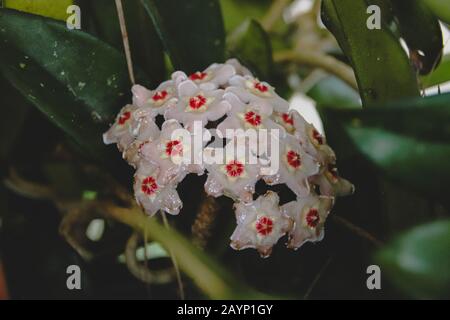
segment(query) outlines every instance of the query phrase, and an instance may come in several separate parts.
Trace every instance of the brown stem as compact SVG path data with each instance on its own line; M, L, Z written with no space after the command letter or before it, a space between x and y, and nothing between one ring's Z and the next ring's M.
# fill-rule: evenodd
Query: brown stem
M138 279L147 284L164 284L168 283L172 281L174 277L174 271L173 269L157 271L153 271L148 269L148 265L144 265L139 262L136 257L136 251L138 247L139 243L142 238L141 234L134 232L127 242L125 252L126 264L130 272ZM144 249L146 253L146 246Z
M126 25L123 8L121 0L117 0L115 1L121 30L123 42L127 63L129 75L131 82L134 86L135 82L135 79L132 60L128 34L127 30Z
M308 288L303 298L304 300L308 300L313 290L316 286L320 279L322 277L326 270L329 266L334 258L334 254L327 259L325 263L317 274Z
M316 52L297 51L289 50L274 53L274 60L279 63L292 62L298 64L322 69L327 72L336 76L345 82L350 86L356 90L358 90L358 86L356 80L355 75L352 69L344 63L338 60L331 56Z
M355 225L349 221L344 218L335 215L331 215L331 218L337 223L353 233L354 234L364 239L365 239L371 243L376 247L381 247L384 243L378 239L370 233L360 227Z

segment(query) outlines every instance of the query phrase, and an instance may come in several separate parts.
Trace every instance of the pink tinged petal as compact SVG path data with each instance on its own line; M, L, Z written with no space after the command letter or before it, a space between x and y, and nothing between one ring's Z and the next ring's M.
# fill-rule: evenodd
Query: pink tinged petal
M307 155L292 135L288 135L280 141L279 170L277 174L264 177L264 179L269 185L285 183L296 195L300 197L308 195L310 191L310 187L308 182L308 178L315 175L319 172L319 165L317 161L309 155Z
M144 159L149 162L152 163L158 167L160 172L158 177L162 182L164 184L176 184L185 178L188 172L186 164L182 161L177 161L183 154L184 145L182 141L178 139L174 140L172 136L175 130L183 128L176 120L170 120L163 123L161 134L159 138L142 146L141 150L141 154Z
M182 82L178 85L178 93L180 97L180 98L187 97L192 97L196 95L200 90L198 86L192 81L191 80L187 80Z
M214 74L213 78L208 81L215 83L218 87L223 86L227 84L229 79L236 74L236 71L234 67L230 65L226 64L222 65L221 65L214 70Z
M134 191L137 203L141 206L148 215L152 216L161 209L171 214L178 214L182 206L182 203L173 185L165 185L158 179L159 169L153 164L145 162L141 162L141 164L135 175Z
M142 149L146 144L151 142L158 138L160 134L160 130L156 124L153 120L151 116L146 115L146 113L138 112L142 109L139 109L134 112L133 116L137 124L133 130L133 134L136 138L125 150L123 153L123 158L132 166L136 168L139 164L143 157L142 152L141 154Z
M326 140L324 136L322 136L314 126L306 122L306 120L296 111L291 111L291 115L293 119L295 131L295 135L307 153L316 158L320 162L322 166L326 166L331 163L336 163L336 156L333 150L326 144Z
M172 74L171 78L176 89L180 83L187 80L188 78L186 74L184 72L180 71L177 71Z
M315 242L323 240L324 233L323 229L325 222L334 203L334 198L330 197L318 196L314 194L310 194L309 196L303 198L299 198L295 201L285 204L282 208L283 212L295 220L295 226L289 233L289 238L288 247L296 250L302 246L306 242Z
M248 248L253 248L257 249L262 257L268 257L271 253L273 245L277 243L279 239L292 229L293 225L293 221L281 211L278 205L279 199L276 193L269 191L264 196L260 196L256 201L249 203L235 203L235 210L237 223L237 227L231 237L231 247L237 250L242 250Z
M126 105L121 111L118 115L115 122L107 132L103 135L103 139L105 144L110 144L117 143L119 150L122 151L126 149L134 140L135 138L132 133L133 129L137 124L135 121L133 121L132 115L136 107L132 105Z
M295 130L293 117L290 113L286 113L276 112L273 114L273 118L275 122L283 127L288 133L293 134Z
M236 74L242 76L253 76L249 69L248 69L241 64L237 59L230 59L226 61L226 64L232 65L235 69L236 70Z
M133 104L141 108L142 107L146 106L148 101L151 97L152 96L152 92L144 87L140 85L135 85L132 87L133 99Z
M256 183L259 179L259 174L260 168L258 164L247 164L242 160L233 159L231 160L227 160L225 164L219 164L205 165L208 172L208 179L205 185L205 191L210 195L216 197L220 196L223 194L231 198L240 200L246 202L252 201L252 199Z
M315 184L319 186L320 191L321 195L334 197L351 195L355 192L355 188L353 184L347 180L340 177L338 173L337 168L332 164L331 164L324 168L323 168L320 174L313 177L311 177L310 181Z
M273 109L278 112L288 112L289 108L289 103L285 100L276 94L275 90L268 83L259 81L259 80L250 76L241 77L239 76L233 76L230 80L231 87L226 89L237 94L239 98L245 102L256 101L264 101L272 105Z

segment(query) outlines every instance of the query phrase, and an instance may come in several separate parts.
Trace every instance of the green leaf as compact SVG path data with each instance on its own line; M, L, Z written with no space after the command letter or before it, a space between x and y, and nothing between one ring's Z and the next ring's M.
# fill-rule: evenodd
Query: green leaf
M437 85L450 81L450 54L446 54L443 58L437 69L435 69L432 73L427 76L423 76L421 79L424 88L428 88Z
M203 69L213 63L224 61L225 34L223 20L220 5L218 0L191 0L187 1L167 0L141 0L152 19L175 68L190 73Z
M243 21L249 19L253 19L259 21L263 18L269 9L272 1L268 0L220 0L221 5L223 13L226 30L228 32L233 30L243 23Z
M3 0L4 7L38 15L49 17L56 19L65 21L68 17L67 10L68 7L73 4L73 0L60 0L56 1L52 0Z
M444 0L422 0L433 12L433 13L443 21L448 24L450 24L450 4L448 1Z
M317 107L326 106L337 108L361 108L361 103L360 98L357 92L352 88L344 82L336 77L332 76L327 76L316 83L306 94L317 102Z
M324 0L322 4L322 19L326 26L335 36L345 54L350 60L356 75L361 96L364 106L368 106L402 98L419 96L417 80L407 56L396 37L391 32L386 23L382 23L382 28L371 30L367 29L367 20L370 15L366 13L368 5L365 0Z
M130 87L125 59L116 49L81 31L69 31L63 23L37 16L20 13L14 10L0 9L0 71L17 90L30 102L50 118L49 119L73 138L91 155L105 158L108 149L102 144L102 134L128 99L125 95Z
M413 229L403 234L394 241L377 253L376 257L380 264L381 270L387 274L390 280L406 293L411 296L417 298L442 298L446 299L450 298L450 274L449 272L450 260L449 250L450 246L450 220L444 220L420 226Z
M395 181L411 189L445 201L448 197L447 190L443 187L449 182L450 174L450 93L427 98L419 98L381 107L362 110L343 110L327 109L328 118L342 124L354 146L361 153L382 172Z
M144 8L139 0L133 0L129 1L123 1L123 6L133 64L142 67L150 79L137 77L136 81L141 84L151 88L155 87L165 80L166 74L163 47L150 18L146 13ZM121 52L124 50L123 43L116 6L114 0L98 0L94 1L86 0L77 1L83 13L84 21L89 20L88 28L89 32L108 43L112 45Z
M443 40L441 28L438 20L428 7L420 0L407 1L395 0L391 0L395 14L398 20L398 24L401 35L408 45L413 63L418 66L421 74L428 74L438 65L442 56L443 44Z
M258 22L254 20L246 20L231 34L227 40L227 45L229 52L229 56L237 58L255 72L259 76L265 79L269 79L273 65L273 60L272 49L269 36Z

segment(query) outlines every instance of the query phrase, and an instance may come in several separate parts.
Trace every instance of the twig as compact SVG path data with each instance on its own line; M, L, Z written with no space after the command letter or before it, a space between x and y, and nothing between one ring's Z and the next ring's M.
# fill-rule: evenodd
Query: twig
M54 191L50 187L33 182L28 181L19 176L17 172L14 168L10 169L9 177L3 181L5 186L12 191L18 194L28 198L37 199L50 199L54 198Z
M129 75L131 82L134 86L135 82L135 79L132 60L128 34L127 30L126 25L123 8L121 0L117 0L115 1L121 30L123 42L127 63Z
M293 62L299 64L313 67L320 68L336 76L345 82L350 86L356 90L358 90L358 86L356 81L354 72L350 67L331 56L326 55L321 53L300 51L294 51L289 50L285 51L281 51L274 54L274 60L279 63L289 62Z
M310 285L307 290L303 298L304 300L308 300L313 290L316 286L320 279L323 275L328 267L331 263L334 257L334 255L331 255L327 260L315 277Z
M273 28L280 17L282 16L285 9L288 4L291 0L274 0L266 15L262 20L262 25L267 32L270 32Z
M367 240L371 243L376 247L381 247L384 243L378 239L367 231L358 226L355 225L349 221L344 218L335 215L331 215L331 217L334 221L347 229L356 235Z
M136 254L136 250L138 246L141 236L138 232L134 232L127 242L125 252L126 264L130 272L138 279L147 284L165 284L170 282L174 279L174 274L173 269L168 270L154 271L148 269L148 264L147 262L143 265L137 261ZM147 251L145 246L145 252Z
M182 282L181 275L177 260L175 256L171 250L169 250L170 255L175 271L179 290L180 298L181 300L185 300L184 288ZM161 211L161 214L164 225L167 229L171 229L167 219L166 215L164 211Z

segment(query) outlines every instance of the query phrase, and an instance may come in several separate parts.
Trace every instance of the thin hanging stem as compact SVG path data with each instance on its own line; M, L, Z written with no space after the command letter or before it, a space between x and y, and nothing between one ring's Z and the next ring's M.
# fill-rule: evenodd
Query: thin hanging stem
M175 270L179 290L180 298L181 300L185 300L185 296L183 284L182 282L180 270L175 256L172 251L168 250ZM167 229L171 229L167 219L166 215L164 211L161 211L161 214L164 225Z
M365 239L371 243L376 247L380 247L383 246L383 242L377 238L367 231L349 221L344 218L335 215L331 215L332 219L338 224L344 227L348 230L352 232L354 234L364 239Z
M128 34L127 30L126 25L123 8L121 0L115 0L118 15L122 37L127 63L130 80L133 85L135 84L135 78L133 68L133 64L132 60Z
M331 255L326 261L315 277L310 285L307 290L303 298L304 300L308 300L309 299L312 292L318 283L321 278L324 274L326 270L334 259L334 255Z

